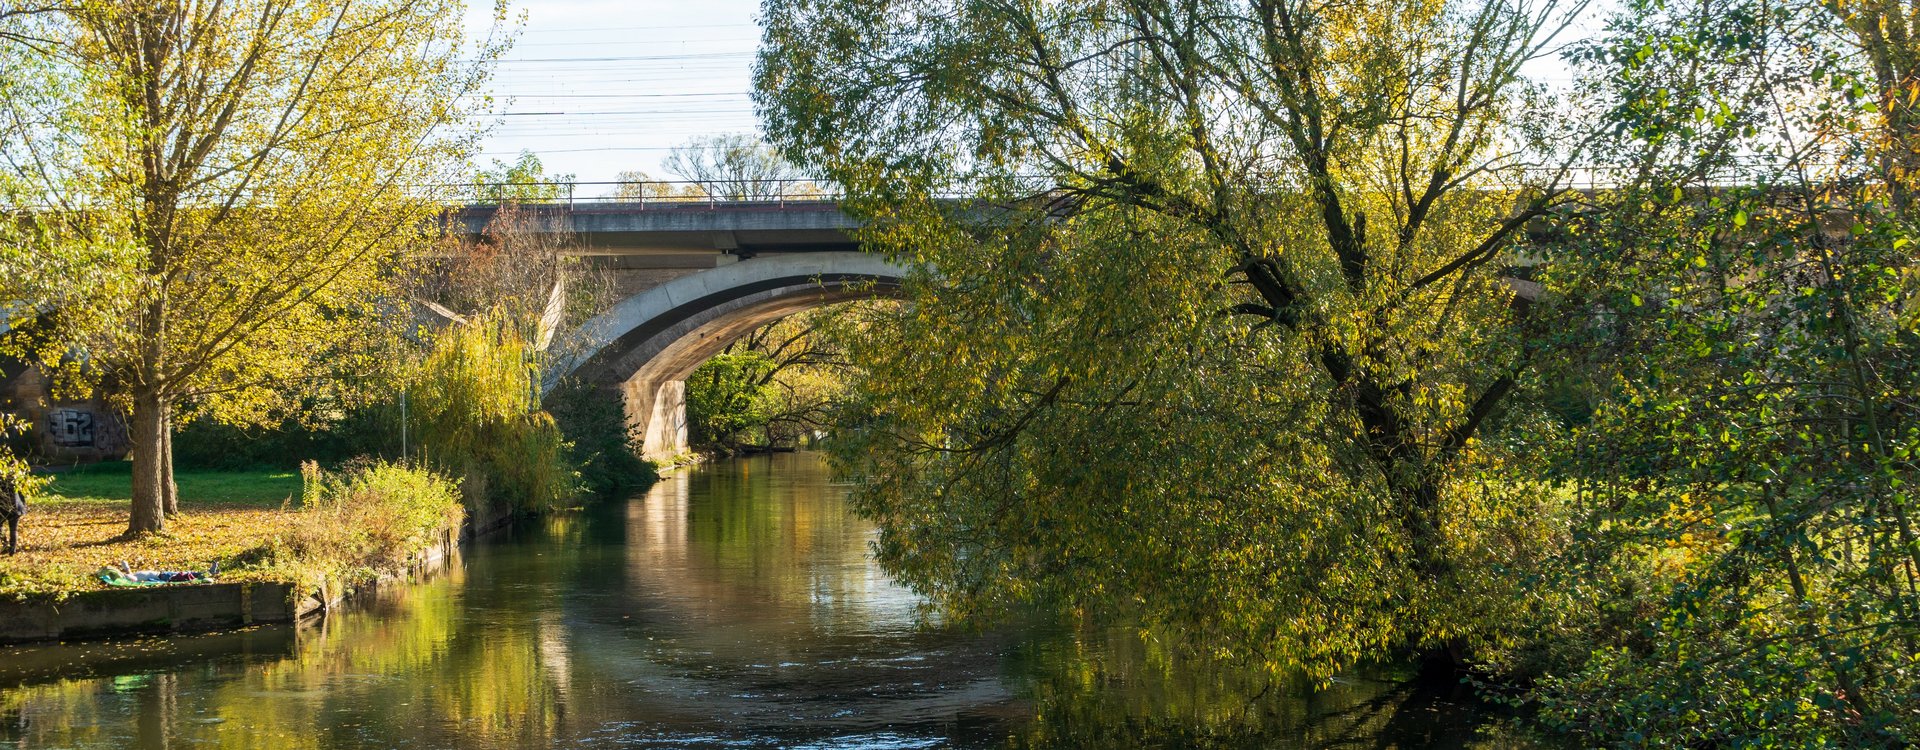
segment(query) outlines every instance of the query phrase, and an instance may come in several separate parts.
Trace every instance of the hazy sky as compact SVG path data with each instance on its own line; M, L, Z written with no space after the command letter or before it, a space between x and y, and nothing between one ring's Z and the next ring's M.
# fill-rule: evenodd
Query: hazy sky
M749 97L752 60L760 36L755 21L759 0L517 0L510 14L525 17L517 43L499 67L494 83L498 118L480 160L511 160L524 148L538 153L550 173L573 173L580 181L610 181L623 170L644 170L657 178L670 179L658 165L667 150L695 135L757 129ZM484 34L491 21L491 4L483 0L469 0L468 34Z
M756 22L759 0L515 0L510 16L524 19L517 43L499 67L494 86L498 118L479 161L512 160L523 148L539 154L550 173L571 173L582 182L611 181L623 170L643 170L658 179L674 179L658 165L669 149L696 135L757 130L749 96L753 56L760 37ZM492 23L489 0L469 0L468 34L483 35ZM1610 5L1609 0L1597 0L1580 25L1561 38L1577 39L1598 26L1599 7ZM1545 59L1529 66L1530 76L1564 80L1564 67ZM583 196L602 189L582 186Z

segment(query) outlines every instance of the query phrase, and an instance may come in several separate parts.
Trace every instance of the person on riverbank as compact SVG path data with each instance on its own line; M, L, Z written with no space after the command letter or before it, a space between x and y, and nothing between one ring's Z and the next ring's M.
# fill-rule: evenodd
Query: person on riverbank
M209 581L218 574L219 566L218 561L214 561L206 571L153 571L149 570L133 571L127 563L123 561L118 569L111 566L103 567L97 574L101 581L110 586L146 586L173 583L189 583Z
M10 477L0 478L0 521L4 521L7 527L7 554L12 555L16 553L18 545L18 524L28 510L24 494L20 489L17 482Z

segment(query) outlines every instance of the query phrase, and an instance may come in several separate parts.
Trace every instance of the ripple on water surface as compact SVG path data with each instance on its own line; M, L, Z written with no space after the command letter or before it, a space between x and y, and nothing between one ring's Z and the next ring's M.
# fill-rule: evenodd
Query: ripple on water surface
M867 555L874 528L846 507L845 492L815 456L795 454L714 463L668 477L642 496L528 524L468 549L461 570L435 581L387 590L324 623L134 643L0 649L0 747L511 748L531 747L744 748L1115 747L1280 747L1356 743L1374 747L1509 746L1513 741L1473 739L1481 715L1455 697L1396 680L1357 676L1316 695L1269 689L1211 666L1182 665L1142 643L1132 628L1088 634L1036 628L972 634L921 622L916 597L886 577Z

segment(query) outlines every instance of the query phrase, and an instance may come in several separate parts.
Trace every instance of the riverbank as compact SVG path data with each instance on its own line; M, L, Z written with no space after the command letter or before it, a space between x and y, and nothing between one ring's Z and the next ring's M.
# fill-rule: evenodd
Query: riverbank
M23 527L21 553L0 559L1 643L72 637L102 637L141 632L203 630L295 619L332 606L357 587L437 569L452 553L464 529L497 527L512 518L510 507L467 516L454 484L419 470L377 463L343 475L246 472L183 474L180 479L182 513L170 520L167 532L135 540L123 539L130 477L111 468L59 476L35 504ZM135 569L199 571L221 564L216 583L136 588L112 588L95 577L98 569L124 563Z
M15 556L0 556L0 602L33 599L60 600L72 595L107 588L93 576L101 567L124 562L140 570L205 570L214 560L222 563L224 581L276 581L274 573L247 564L249 552L259 548L263 541L287 536L300 516L297 510L301 481L298 473L287 471L201 472L181 473L177 479L182 498L182 513L170 521L168 533L134 541L123 538L131 492L130 469L123 462L54 473L49 487L34 499L20 530L21 547Z

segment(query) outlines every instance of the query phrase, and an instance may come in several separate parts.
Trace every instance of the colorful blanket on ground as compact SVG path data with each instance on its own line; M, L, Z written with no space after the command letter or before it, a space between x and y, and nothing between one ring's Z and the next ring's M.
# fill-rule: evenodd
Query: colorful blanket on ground
M141 587L183 583L207 582L211 580L211 575L207 573L188 571L140 571L126 572L110 567L103 567L96 575L105 585L119 587Z

